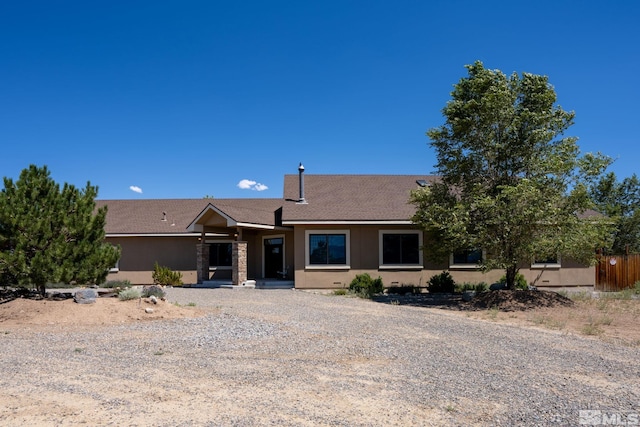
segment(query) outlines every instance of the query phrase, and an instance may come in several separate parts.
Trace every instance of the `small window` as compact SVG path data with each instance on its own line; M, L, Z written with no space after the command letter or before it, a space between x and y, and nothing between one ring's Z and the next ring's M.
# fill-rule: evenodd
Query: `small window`
M422 244L422 235L420 231L414 230L401 231L387 230L382 230L379 232L380 248L379 255L381 263L380 267L395 268L417 267L422 268L422 254L420 249Z
M535 257L533 262L531 268L541 269L546 268L561 268L561 262L559 256L550 256L546 257L540 256L542 257Z
M479 263L483 260L483 251L480 249L471 249L469 250L462 250L456 251L451 255L450 264L450 268L477 268Z
M215 243L210 243L209 248L209 267L232 267L232 242L217 242Z
M321 233L306 231L306 245L307 249L306 256L306 265L309 267L348 267L349 263L349 235L348 231L339 231L323 232Z

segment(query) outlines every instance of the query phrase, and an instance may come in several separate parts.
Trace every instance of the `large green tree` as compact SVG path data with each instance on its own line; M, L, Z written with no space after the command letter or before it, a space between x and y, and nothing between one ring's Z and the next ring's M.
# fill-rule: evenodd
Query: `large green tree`
M604 214L614 222L615 227L612 231L613 243L609 251L614 254L623 254L628 251L632 253L640 253L640 181L635 174L619 182L614 173L610 172L604 176L597 182L593 184L590 190L590 194L596 205L596 209Z
M87 183L84 191L65 183L62 188L52 179L46 166L38 167L32 165L21 172L19 179L15 182L9 178L4 177L4 188L0 193L0 274L5 284L33 285L44 295L46 283L101 283L106 277L109 268L116 264L120 253L120 249L104 242L106 208L95 209L95 200L97 188Z
M441 177L439 182L413 192L411 200L417 209L412 221L425 229L430 238L424 250L432 258L442 258L457 250L482 249L486 255L480 264L483 269L505 269L508 288L512 288L517 273L521 266L530 264L534 258L548 258L562 254L584 262L595 262L595 248L606 245L607 223L601 216L587 214L592 206L588 191L589 184L599 177L610 162L608 158L599 154L580 154L576 138L562 136L574 121L574 113L565 111L556 104L556 94L547 77L528 73L507 75L498 70L486 69L480 61L467 66L468 74L455 85L450 100L443 110L445 124L427 132L437 156L437 170Z

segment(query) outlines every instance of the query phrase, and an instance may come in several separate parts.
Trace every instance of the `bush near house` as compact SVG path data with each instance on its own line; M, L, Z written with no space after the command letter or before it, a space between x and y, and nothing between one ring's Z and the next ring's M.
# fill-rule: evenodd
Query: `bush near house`
M530 289L526 279L525 278L521 273L516 273L515 279L514 282L514 289L526 290ZM503 285L506 285L507 281L506 275L503 275L498 282L499 283Z
M387 293L390 294L400 295L413 294L420 294L421 292L420 288L414 285L408 284L403 284L399 286L391 286L387 288Z
M489 288L486 282L472 283L467 282L460 284L455 285L455 293L462 293L466 291L474 291L478 293L484 292L488 290Z
M381 278L373 279L371 277L368 273L363 273L355 277L350 284L349 289L352 292L362 297L367 298L371 298L375 294L383 292L384 288L383 283Z
M183 284L182 279L182 273L177 271L172 271L169 267L161 266L156 262L154 266L154 271L152 274L153 281L155 285L172 286L180 286Z
M455 282L449 272L443 271L442 273L432 276L427 283L427 289L429 293L453 293L455 290Z
M126 280L113 280L105 282L102 286L104 288L120 288L124 289L126 288L130 288L132 285L130 281L125 279Z
M134 288L126 288L128 289L121 290L118 294L118 298L122 301L126 301L140 298L141 296L140 291Z

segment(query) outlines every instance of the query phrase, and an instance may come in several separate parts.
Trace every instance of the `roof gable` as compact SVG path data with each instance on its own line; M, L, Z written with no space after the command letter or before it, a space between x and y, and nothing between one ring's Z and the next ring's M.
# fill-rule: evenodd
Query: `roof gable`
M282 205L282 199L135 199L130 200L96 200L96 207L108 206L105 230L107 235L158 234L178 234L189 233L188 227L209 205L214 206L220 214L233 223L239 225L249 226L253 225L276 226L276 212Z

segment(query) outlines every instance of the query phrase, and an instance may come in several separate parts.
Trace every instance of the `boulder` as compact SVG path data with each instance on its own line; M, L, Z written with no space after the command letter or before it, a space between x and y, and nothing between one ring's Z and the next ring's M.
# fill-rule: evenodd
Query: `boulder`
M165 297L166 293L162 287L158 285L149 285L143 287L142 294L145 297L155 296L159 298Z
M148 307L146 308L145 309L145 313L150 314L151 314L155 311L152 308Z
M81 304L91 304L96 302L97 292L93 289L83 289L75 292L74 297L74 302Z
M476 295L476 291L468 290L463 292L462 297L463 301L468 302L472 300Z

